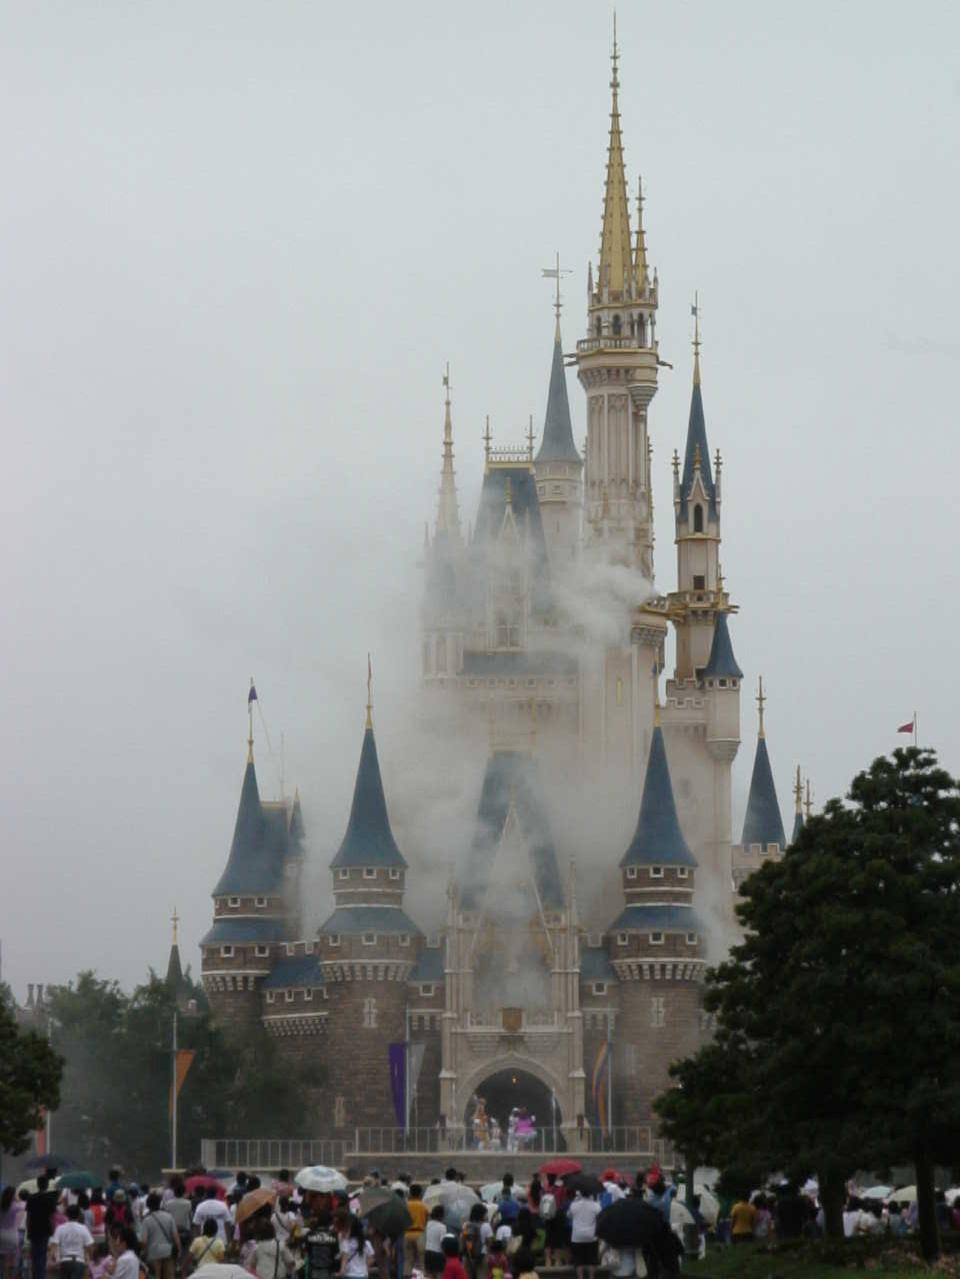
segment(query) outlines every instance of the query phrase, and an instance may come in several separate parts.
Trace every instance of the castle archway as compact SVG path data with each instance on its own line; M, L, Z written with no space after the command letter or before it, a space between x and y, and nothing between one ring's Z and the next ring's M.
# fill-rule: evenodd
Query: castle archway
M520 1132L530 1134L530 1148L540 1150L566 1147L561 1131L563 1114L555 1088L538 1073L515 1064L504 1065L491 1063L481 1078L477 1078L467 1098L464 1115L466 1131L480 1144L485 1144L489 1133L500 1133L501 1143L498 1148L508 1148L508 1135L519 1126Z

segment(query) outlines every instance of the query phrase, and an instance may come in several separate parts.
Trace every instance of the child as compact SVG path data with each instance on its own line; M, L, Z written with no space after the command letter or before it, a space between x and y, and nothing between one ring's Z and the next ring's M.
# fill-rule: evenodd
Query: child
M443 1272L445 1260L442 1248L442 1241L446 1231L443 1203L433 1206L426 1224L424 1243L424 1267L427 1274L432 1279L437 1279Z
M498 1239L493 1239L490 1244L489 1248L487 1273L488 1279L512 1279L504 1242Z
M459 1249L457 1237L451 1234L446 1234L442 1241L442 1252L445 1259L442 1275L442 1279L467 1279L466 1272L459 1258Z

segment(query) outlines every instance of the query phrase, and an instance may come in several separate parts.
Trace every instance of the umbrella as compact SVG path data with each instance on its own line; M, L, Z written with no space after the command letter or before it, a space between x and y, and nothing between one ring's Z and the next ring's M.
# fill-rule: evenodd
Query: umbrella
M891 1193L888 1197L899 1204L907 1204L915 1202L917 1197L916 1185L911 1185L904 1187L898 1188Z
M302 1168L296 1175L295 1182L301 1189L321 1193L331 1193L338 1190L345 1190L348 1184L346 1178L334 1168L321 1165L316 1165Z
M184 1184L187 1195L192 1195L199 1190L205 1191L211 1188L215 1190L218 1198L225 1198L225 1190L221 1182L208 1174L197 1174L188 1178Z
M360 1216L365 1218L370 1228L384 1235L394 1238L404 1233L412 1224L412 1218L405 1201L394 1191L383 1188L371 1188L361 1193L359 1197Z
M207 1176L216 1178L219 1180L232 1180L235 1174L230 1170L222 1168L207 1169Z
M102 1180L97 1178L90 1172L83 1170L78 1170L63 1174L58 1180L58 1189L82 1190L91 1189L102 1184Z
M565 1186L571 1194L578 1191L585 1196L592 1196L599 1195L604 1189L599 1179L591 1173L580 1172L570 1176L565 1181Z
M238 1203L236 1211L236 1224L239 1225L245 1220L261 1210L266 1206L274 1204L276 1200L276 1192L266 1187L260 1187L244 1195Z
M715 1226L719 1216L719 1203L715 1195L709 1190L705 1188L695 1189L695 1193L699 1196L699 1209L705 1223L710 1227Z
M24 1181L17 1187L17 1194L25 1190L28 1194L37 1193L39 1189L37 1179L32 1178ZM54 1189L59 1185L59 1180L52 1181L49 1188Z
M860 1198L873 1200L875 1199L886 1200L892 1197L894 1188L882 1185L876 1185L862 1192Z
M494 1181L496 1182L486 1183L480 1187L480 1196L483 1201L490 1203L497 1201L502 1197L503 1187L502 1181ZM512 1198L517 1198L516 1192L512 1191Z
M666 1225L663 1215L656 1209L635 1197L626 1197L617 1201L602 1211L597 1218L596 1231L598 1237L614 1247L636 1247L653 1241Z
M33 1172L41 1172L47 1169L71 1169L77 1166L71 1158L56 1153L45 1155L34 1155L24 1162L25 1170Z
M945 1198L948 1204L952 1207L955 1201L960 1195L960 1188L950 1188L945 1193Z
M431 1208L438 1203L443 1203L445 1221L448 1228L458 1230L468 1216L473 1205L480 1201L479 1197L472 1189L458 1182L445 1181L428 1187L423 1196L424 1205Z
M671 1201L670 1208L670 1223L673 1228L681 1226L695 1224L695 1220L687 1205L675 1196Z
M582 1166L575 1160L559 1157L547 1161L539 1167L539 1172L544 1175L553 1173L558 1176L564 1177L574 1173L582 1172Z

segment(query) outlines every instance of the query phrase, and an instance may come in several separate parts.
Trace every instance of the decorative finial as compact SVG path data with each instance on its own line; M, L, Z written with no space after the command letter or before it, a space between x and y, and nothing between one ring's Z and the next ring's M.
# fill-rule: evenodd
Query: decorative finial
M258 698L253 677L251 677L248 695L248 752L247 763L253 763L253 728L252 709L254 701L258 701Z
M611 56L612 72L612 76L610 86L615 96L619 87L618 68L619 52L617 38L617 22L616 11L614 8L613 17L613 43Z
M715 466L716 477L719 478L722 467L722 455L718 447L715 452L714 466Z
M795 812L798 817L802 814L802 805L803 791L801 779L801 769L799 763L796 767L796 777L794 786Z
M680 462L679 452L675 449L673 453L672 464L675 482L679 480Z
M766 699L763 690L763 683L762 674L758 678L758 692L757 696L758 714L758 738L765 738L764 719L764 708Z
M367 698L366 709L366 720L365 725L366 729L372 729L372 665L370 653L368 652Z
M653 676L654 716L654 728L661 727L661 707L659 697L659 674L656 662L654 662L652 670Z
M572 274L571 269L561 269L559 253L557 250L555 258L555 266L550 268L542 268L542 277L556 280L554 308L556 320L555 329L555 340L560 341L560 313L562 307L560 285L561 277Z
M172 947L178 947L178 933L179 917L175 905L173 914L171 918L172 930Z
M717 590L721 604L725 603L725 582L722 567L718 562L717 575Z
M450 366L448 360L445 365L445 371L442 382L445 392L445 403L448 407L451 403L450 394Z
M531 412L529 416L527 440L528 442L528 460L532 463L534 455L534 438L533 416Z
M486 414L485 425L485 431L483 437L485 448L485 459L488 464L490 462L492 438L490 427L490 417Z
M804 802L806 820L809 821L812 813L812 793L810 780L808 776L805 785L805 804Z
M695 386L699 386L701 380L699 359L701 342L699 325L700 311L698 297L698 292L695 292L695 297L694 302L691 308L691 313L695 320L693 341L694 361L693 382Z

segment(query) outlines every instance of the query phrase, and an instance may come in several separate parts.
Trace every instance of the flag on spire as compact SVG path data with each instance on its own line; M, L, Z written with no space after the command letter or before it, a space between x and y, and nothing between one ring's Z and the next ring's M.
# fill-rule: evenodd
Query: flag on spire
M912 717L911 720L899 726L896 731L899 733L913 733L915 721Z

